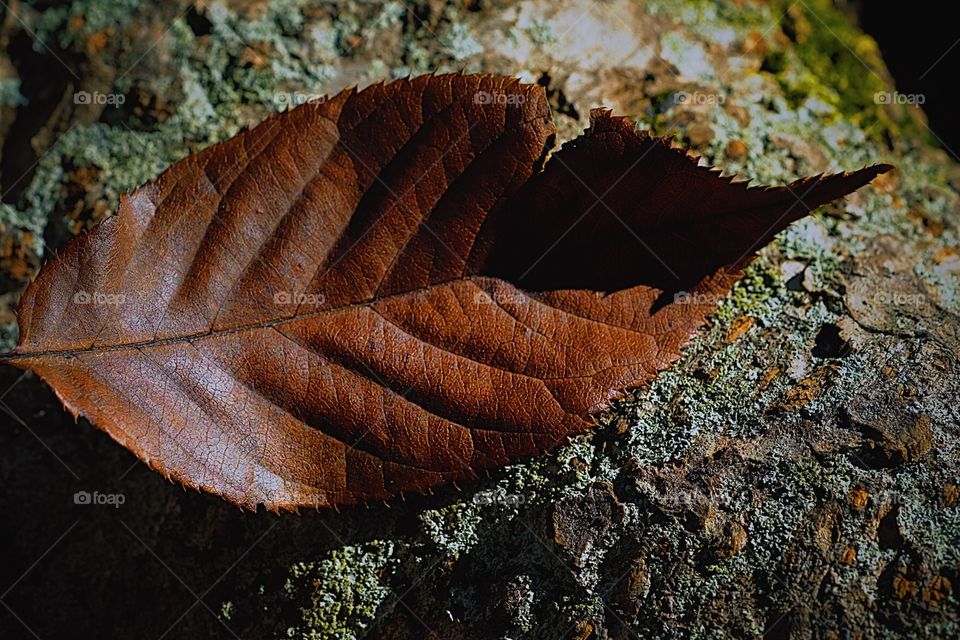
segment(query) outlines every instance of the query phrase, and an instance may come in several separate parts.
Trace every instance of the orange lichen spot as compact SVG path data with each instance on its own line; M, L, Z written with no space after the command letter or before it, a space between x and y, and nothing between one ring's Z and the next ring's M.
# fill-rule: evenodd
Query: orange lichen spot
M741 316L734 321L726 336L726 343L733 343L741 337L754 325L756 320L750 316Z
M905 600L914 597L917 591L918 585L916 580L910 579L902 574L898 574L893 579L892 584L894 592L899 600Z
M866 505L869 498L869 494L863 487L857 487L849 492L847 498L849 503L855 508L859 510L863 509Z
M933 577L925 587L922 596L924 602L930 606L939 607L941 603L949 594L952 589L952 584L946 577L937 575Z
M846 547L842 552L839 559L840 563L846 565L850 566L854 564L856 559L857 552L854 547Z

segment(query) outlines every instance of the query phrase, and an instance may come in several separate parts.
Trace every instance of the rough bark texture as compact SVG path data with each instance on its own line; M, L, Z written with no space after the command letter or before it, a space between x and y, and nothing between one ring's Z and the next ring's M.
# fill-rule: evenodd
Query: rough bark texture
M787 637L928 637L960 634L956 589L960 579L960 492L956 454L959 340L956 164L931 146L921 115L876 98L894 90L873 45L824 0L798 2L588 2L244 2L187 4L80 0L67 7L12 2L3 22L7 58L0 59L0 131L5 133L0 166L4 320L12 344L10 307L44 255L113 210L119 193L155 176L169 163L287 104L351 85L434 69L516 74L547 86L562 140L582 131L591 106L605 105L693 145L714 163L759 181L783 184L798 176L891 161L899 170L852 198L790 228L756 262L700 338L650 390L621 403L599 429L543 459L509 468L482 482L393 505L297 515L244 514L213 497L180 491L86 424L76 427L39 379L24 377L1 400L13 413L0 430L3 534L8 556L0 583L0 636L49 638L90 636L165 637L425 637L583 638L760 636ZM122 506L74 504L77 491L122 496ZM19 371L0 370L0 394L18 379Z

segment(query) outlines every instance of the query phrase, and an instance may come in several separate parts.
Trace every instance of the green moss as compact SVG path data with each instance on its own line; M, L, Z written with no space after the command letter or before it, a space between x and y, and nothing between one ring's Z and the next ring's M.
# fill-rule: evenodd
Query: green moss
M297 563L290 568L290 576L284 589L292 599L303 598L303 584L317 584L323 587L313 592L308 602L303 602L300 611L303 623L288 627L287 637L309 640L325 640L335 638L347 640L361 637L364 629L375 620L378 609L390 594L389 574L395 564L393 543L375 541L361 546L347 546L332 552L325 558L316 561Z
M20 80L17 78L0 78L0 107L18 107L26 104L26 100L20 92Z
M665 33L661 38L661 57L674 66L682 77L689 78L696 78L702 81L707 81L714 77L715 73L710 61L710 57L706 53L702 45L689 37L678 32Z
M713 319L719 324L728 324L733 320L744 315L764 316L771 311L771 303L778 292L777 288L782 285L778 276L771 265L764 260L757 262L748 269L741 280L736 284L728 297L721 302Z
M762 31L768 29L771 22L772 12L762 3L743 3L726 0L718 1L710 0L648 0L646 9L653 15L665 16L682 24L694 32L709 37L717 32L733 30L743 32L760 29Z
M420 514L421 529L429 542L436 547L442 550L445 555L455 555L470 549L478 540L477 529L482 517L482 512L475 504L467 503L458 503L440 510L427 510Z
M466 25L461 23L453 23L443 30L440 36L440 40L443 46L454 60L458 62L462 62L484 50Z
M877 94L890 90L889 84L884 78L886 71L875 41L857 29L850 19L837 11L829 0L810 0L800 3L778 0L774 5L774 12L782 16L781 27L796 44L785 55L796 55L805 69L774 74L792 105L797 105L809 98L814 97L836 106L844 117L878 140L885 134L907 133L927 137L907 118L894 122L876 99Z
M559 36L552 21L538 19L534 19L526 30L527 34L532 42L541 46L546 45L553 44L559 41Z
M6 203L0 203L0 232L9 233L16 229L27 231L34 235L35 239L42 236L45 219L38 216L31 216L28 212L22 211Z

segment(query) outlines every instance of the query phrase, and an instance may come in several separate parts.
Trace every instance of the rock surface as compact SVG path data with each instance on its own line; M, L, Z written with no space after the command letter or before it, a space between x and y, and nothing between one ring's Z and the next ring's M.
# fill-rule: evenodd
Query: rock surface
M877 96L894 91L874 44L826 1L500 0L377 2L308 0L169 2L76 0L71 5L12 1L4 14L0 67L0 180L4 195L0 210L0 317L7 346L13 342L12 304L45 255L113 211L119 193L157 175L169 163L291 104L349 86L436 69L512 74L547 87L562 140L580 133L592 106L605 105L692 146L727 171L774 184L807 174L892 162L899 170L849 199L789 228L763 255L677 366L605 417L603 427L542 459L513 466L480 483L385 505L297 516L242 513L215 498L172 487L90 425L73 426L48 388L10 368L0 370L0 400L10 412L0 434L4 562L0 616L1 637L126 637L439 638L826 637L948 637L960 634L960 466L956 446L960 430L957 165L932 145L921 113ZM77 504L76 492L113 496L110 504Z

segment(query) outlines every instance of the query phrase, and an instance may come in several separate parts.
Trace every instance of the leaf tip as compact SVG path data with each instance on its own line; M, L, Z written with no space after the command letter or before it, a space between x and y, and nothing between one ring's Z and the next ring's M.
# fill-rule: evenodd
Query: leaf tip
M872 169L875 177L896 170L896 168L894 165L886 163L881 163L867 168Z

